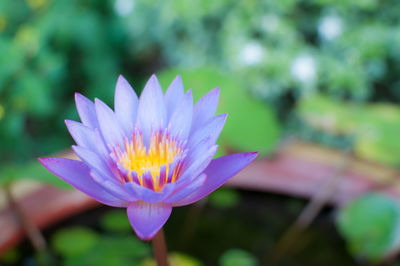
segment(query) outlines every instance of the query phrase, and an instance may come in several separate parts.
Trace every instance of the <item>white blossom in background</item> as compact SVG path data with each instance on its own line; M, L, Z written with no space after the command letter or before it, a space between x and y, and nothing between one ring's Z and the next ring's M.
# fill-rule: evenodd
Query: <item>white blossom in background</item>
M122 17L126 17L130 14L131 14L134 9L135 5L135 4L134 0L116 0L114 6L115 11L118 15Z
M261 28L267 32L274 32L278 29L279 25L279 17L273 14L269 14L262 17L261 22Z
M239 61L245 65L255 65L261 63L265 55L265 53L264 49L260 43L255 41L253 41L248 43L243 46L239 53Z
M316 76L316 65L315 61L313 57L309 55L300 55L292 61L291 66L291 74L292 76L295 80L304 84L311 84L315 82Z
M341 35L343 30L342 20L338 17L334 15L330 15L323 17L319 22L318 28L318 32L321 37L326 40L332 40Z

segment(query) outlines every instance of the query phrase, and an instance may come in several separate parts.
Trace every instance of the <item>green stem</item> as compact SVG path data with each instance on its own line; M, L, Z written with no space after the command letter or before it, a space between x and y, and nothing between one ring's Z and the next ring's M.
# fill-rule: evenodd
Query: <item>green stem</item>
M163 228L161 228L157 234L156 234L152 240L153 252L158 266L168 266L167 248L164 235Z

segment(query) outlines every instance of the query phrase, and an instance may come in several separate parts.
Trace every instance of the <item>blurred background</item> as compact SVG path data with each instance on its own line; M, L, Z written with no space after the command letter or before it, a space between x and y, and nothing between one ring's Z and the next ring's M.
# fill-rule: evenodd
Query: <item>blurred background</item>
M181 74L186 89L193 88L196 99L218 85L222 91L219 112L229 112L228 121L220 139L220 155L233 151L261 151L261 158L272 158L288 141L295 139L351 154L374 165L378 164L396 171L400 165L400 2L395 0L309 0L248 0L244 1L158 0L0 0L0 184L6 185L18 179L27 177L60 185L57 179L43 171L35 158L67 150L73 143L64 124L65 119L79 120L74 103L74 92L80 92L91 99L98 97L112 106L115 84L119 74L123 74L139 94L151 74L156 73L165 89L177 74ZM372 258L382 257L394 240L393 230L397 231L397 221L390 230L391 242L385 250ZM400 213L397 209L391 219L398 219ZM353 247L354 254L360 251Z

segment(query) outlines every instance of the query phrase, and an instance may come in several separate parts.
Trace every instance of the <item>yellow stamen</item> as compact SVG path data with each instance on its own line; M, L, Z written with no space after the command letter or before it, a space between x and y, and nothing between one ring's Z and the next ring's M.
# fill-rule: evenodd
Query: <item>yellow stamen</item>
M134 171L137 173L140 185L144 185L143 176L148 170L150 172L152 177L155 191L158 191L162 189L160 185L161 168L164 164L166 168L166 176L163 183L167 182L169 172L172 170L173 172L172 182L175 182L177 177L175 175L179 173L176 171L178 167L173 167L176 169L169 169L169 164L173 162L182 152L181 145L174 139L169 137L169 135L164 135L159 132L152 135L148 149L144 146L142 136L139 134L133 134L131 140L124 140L124 151L121 151L118 146L115 152L117 160L122 166L128 170L128 181L132 181L132 177L131 172Z

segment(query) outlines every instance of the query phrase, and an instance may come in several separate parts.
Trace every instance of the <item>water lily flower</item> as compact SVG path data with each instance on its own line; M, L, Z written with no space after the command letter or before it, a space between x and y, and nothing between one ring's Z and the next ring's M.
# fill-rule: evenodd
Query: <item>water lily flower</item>
M67 128L77 145L71 148L82 161L60 158L39 158L40 162L51 172L76 188L102 203L110 206L127 208L127 214L130 222L138 237L145 240L153 238L166 222L170 215L173 207L182 206L198 201L212 192L245 167L256 157L258 153L241 153L224 156L213 160L218 147L215 143L224 125L227 114L215 115L219 96L219 88L214 89L201 98L194 106L191 89L185 93L180 75L174 79L164 94L155 74L149 79L139 99L126 80L120 75L116 85L114 111L98 98L93 102L76 92L75 98L77 109L82 123L74 121L66 120Z

